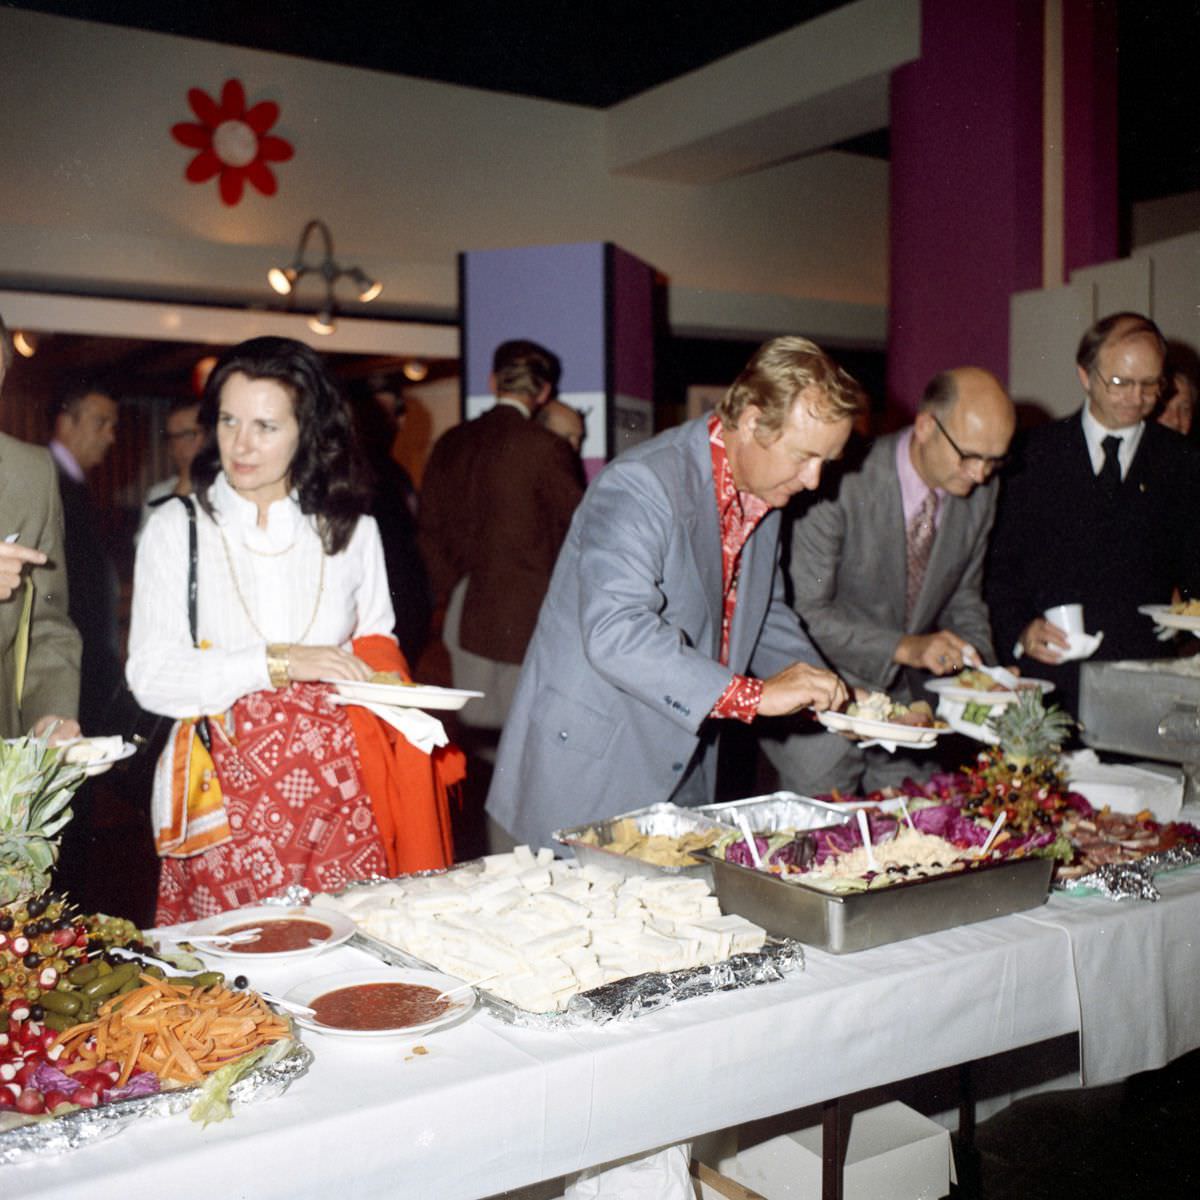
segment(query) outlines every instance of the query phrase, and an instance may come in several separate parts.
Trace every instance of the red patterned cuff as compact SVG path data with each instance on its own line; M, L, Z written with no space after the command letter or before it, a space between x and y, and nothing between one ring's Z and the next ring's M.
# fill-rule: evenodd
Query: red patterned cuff
M710 715L715 718L736 719L746 723L752 722L757 714L762 695L763 685L761 680L739 675L735 675L712 709Z

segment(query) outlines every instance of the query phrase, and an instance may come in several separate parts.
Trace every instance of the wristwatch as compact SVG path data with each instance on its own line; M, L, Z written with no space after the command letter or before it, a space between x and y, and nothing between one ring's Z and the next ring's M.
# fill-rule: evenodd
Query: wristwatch
M286 644L269 644L266 649L267 668L270 682L273 688L278 689L286 687L290 684L289 667L289 658L290 646Z

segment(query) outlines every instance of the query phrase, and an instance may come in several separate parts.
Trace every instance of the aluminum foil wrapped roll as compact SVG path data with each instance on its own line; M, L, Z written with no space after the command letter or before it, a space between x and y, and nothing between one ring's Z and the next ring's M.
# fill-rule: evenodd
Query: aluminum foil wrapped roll
M198 1084L87 1109L79 1109L60 1116L42 1118L30 1124L0 1132L0 1166L38 1157L66 1152L106 1139L133 1122L152 1117L179 1114L189 1109L199 1096L202 1085ZM313 1060L313 1052L299 1042L292 1042L287 1052L276 1061L260 1063L229 1089L229 1100L235 1104L253 1103L281 1096L294 1080L306 1073Z
M694 997L774 982L804 969L804 953L800 943L788 939L768 943L759 951L737 954L717 963L668 973L650 973L619 980L576 995L568 1003L567 1018L598 1024L636 1017Z
M1153 876L1159 872L1193 865L1200 861L1200 845L1187 842L1151 854L1132 862L1106 864L1087 874L1060 884L1063 890L1088 889L1096 891L1110 900L1138 899L1154 902L1161 897L1153 882Z

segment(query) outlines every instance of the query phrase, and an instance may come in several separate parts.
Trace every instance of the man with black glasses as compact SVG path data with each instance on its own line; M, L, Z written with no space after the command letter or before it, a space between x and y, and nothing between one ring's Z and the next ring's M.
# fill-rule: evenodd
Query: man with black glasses
M875 441L858 471L843 474L835 493L798 515L792 531L790 569L795 607L819 650L848 684L885 692L902 702L925 698L923 679L955 673L965 665L995 662L987 610L981 593L983 564L997 499L992 477L1006 456L1016 423L1013 406L999 380L981 368L963 367L938 374L927 386L913 426ZM763 749L780 773L782 786L807 794L863 791L894 784L934 766L875 748L865 750L837 735L797 728L794 721L762 740Z
M1164 656L1151 620L1137 611L1140 605L1170 602L1174 589L1200 597L1200 457L1181 435L1148 419L1163 389L1165 342L1155 322L1137 313L1120 312L1100 320L1083 335L1076 355L1077 374L1087 402L1079 413L1030 432L1015 470L1005 480L985 586L998 646L1035 659L1037 675L1055 680L1065 709L1076 710L1078 692L1078 662L1064 661L1067 633L1040 615L1053 606L1081 603L1086 631L1105 634L1095 657L1107 660Z

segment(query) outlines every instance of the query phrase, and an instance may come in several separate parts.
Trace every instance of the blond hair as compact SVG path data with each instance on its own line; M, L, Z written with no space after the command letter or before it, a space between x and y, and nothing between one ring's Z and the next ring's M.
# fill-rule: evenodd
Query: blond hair
M715 409L726 431L735 428L748 406L757 406L761 414L756 435L761 443L769 442L780 433L793 404L806 389L815 387L822 393L809 411L820 420L832 422L855 417L862 411L865 398L856 381L810 340L795 335L771 339L760 346Z

